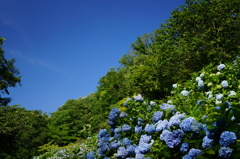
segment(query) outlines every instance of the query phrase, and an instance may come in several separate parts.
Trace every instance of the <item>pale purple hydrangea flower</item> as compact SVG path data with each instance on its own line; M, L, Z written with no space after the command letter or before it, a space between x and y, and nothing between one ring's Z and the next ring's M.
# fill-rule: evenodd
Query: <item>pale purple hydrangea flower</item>
M230 91L229 95L227 96L235 96L236 94L236 92L234 91Z
M225 66L227 65L221 64L219 66L218 64L217 70L219 71L227 67Z
M139 143L145 142L143 143L149 143L151 141L152 137L151 135L145 134L143 135L141 135Z
M219 100L217 101L221 100L224 96L221 94L217 94L216 96L216 100Z
M134 96L134 100L137 102L142 102L143 100L143 96L142 98L141 94L136 95L138 96Z
M223 88L227 88L228 87L228 83L225 79L224 82L223 80L221 84Z
M182 96L188 96L189 95L189 91L185 90L184 89L181 93Z

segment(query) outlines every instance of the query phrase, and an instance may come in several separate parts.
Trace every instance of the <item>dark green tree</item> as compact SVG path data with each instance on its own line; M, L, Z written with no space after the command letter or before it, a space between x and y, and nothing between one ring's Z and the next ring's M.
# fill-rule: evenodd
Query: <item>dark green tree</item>
M1 37L0 38L0 106L7 105L11 100L11 98L7 97L2 97L2 94L6 94L9 95L8 87L14 87L18 84L20 84L20 78L18 69L14 66L14 64L15 60L13 59L9 60L5 59L4 52L3 47L2 49L3 42L5 39Z
M24 108L15 106L2 106L0 109L0 158L20 159L27 158L31 158L35 156L39 155L38 148L40 146L47 143L49 139L49 130L47 126L48 122L48 116L40 111L34 110L36 111L29 111Z

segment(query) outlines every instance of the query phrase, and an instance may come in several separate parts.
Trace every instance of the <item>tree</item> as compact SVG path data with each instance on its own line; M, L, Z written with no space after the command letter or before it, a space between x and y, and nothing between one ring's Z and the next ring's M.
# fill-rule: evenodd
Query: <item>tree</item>
M5 59L4 55L4 51L2 47L4 39L5 38L0 37L0 106L3 106L8 104L11 100L11 98L7 97L2 97L1 94L5 94L9 95L8 87L15 87L18 83L20 86L20 78L18 69L14 66L15 59L7 60Z
M186 0L185 4L174 10L170 18L151 34L146 34L138 38L132 46L132 50L120 60L124 67L128 69L129 71L128 79L133 88L133 85L139 93L148 98L161 98L169 95L172 84L183 82L190 77L191 73L196 72L200 70L211 63L215 64L232 61L239 55L240 49L240 0Z

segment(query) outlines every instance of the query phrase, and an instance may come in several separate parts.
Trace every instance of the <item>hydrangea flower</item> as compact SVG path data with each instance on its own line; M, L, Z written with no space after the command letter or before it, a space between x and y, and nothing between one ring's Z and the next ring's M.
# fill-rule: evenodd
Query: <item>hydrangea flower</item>
M120 133L121 131L121 127L118 127L114 129L114 133Z
M120 141L115 140L113 141L109 144L109 149L113 150L116 149L121 146L121 145Z
M200 155L201 155L202 151L203 150L193 148L192 147L188 153L189 156L193 158L195 158Z
M169 111L173 113L175 109L175 106L173 105L171 105L167 103L163 103L160 107L160 109L165 110L172 109Z
M233 132L228 131L224 131L224 133L223 131L220 137L220 145L225 147L229 146L234 143L235 143L235 142L237 139L236 134Z
M119 147L117 151L117 156L116 154L117 157L126 158L126 157L128 154L125 147L121 146L123 147Z
M221 100L224 96L221 94L217 94L216 96L216 100Z
M143 134L145 135L141 135L139 143L145 142L143 143L149 143L151 141L152 137L151 135Z
M177 84L173 84L172 87L175 88L177 87Z
M128 115L126 113L122 111L119 116L122 118L126 117Z
M141 125L143 121L139 116L138 119L138 125Z
M209 99L213 97L212 92L210 91L208 92L206 92L207 99Z
M85 157L87 159L95 159L94 154L95 156L95 152L93 151L89 152L88 152Z
M134 100L137 102L142 102L143 100L143 96L142 98L141 94L136 95L138 96L134 96Z
M140 126L136 125L135 128L135 133L138 134L141 132L142 132L142 126Z
M123 143L125 146L129 146L132 142L130 139L126 138L123 139Z
M168 127L168 121L165 119L163 120L158 121L156 128L156 131L159 132L162 130L163 130Z
M120 110L117 108L113 108L110 112L108 118L108 124L111 126L115 126L116 124L118 115L120 114Z
M218 65L217 70L220 71L226 67L227 66L223 64L219 64L221 65Z
M228 83L225 79L224 82L223 80L221 84L223 88L227 88L228 87Z
M213 139L208 138L208 136L205 136L203 139L202 147L205 148L210 148L213 146L211 144L213 143Z
M189 146L189 144L187 143L182 143L180 149L181 152L183 153L187 153Z
M180 129L176 129L178 130L173 130L173 132L167 133L167 134L164 138L164 140L169 148L173 148L177 146L181 143L182 139L183 135L184 137L184 132Z
M231 92L227 95L230 96L235 96L236 94L236 92L234 91L229 91Z
M190 95L189 94L189 92L187 90L183 90L181 93L181 95L186 96Z
M107 152L109 148L108 143L105 142L101 144L98 149L98 154L103 155Z
M185 113L181 114L179 113L181 112L177 112L175 115L170 118L168 125L168 127L173 127L171 126L179 125L181 121L181 119L185 118L186 116L186 114Z
M221 147L218 152L220 157L225 158L230 158L230 157L232 153L233 149L232 149L228 147Z
M200 77L196 77L196 82L198 82L202 79Z
M132 127L127 124L125 124L122 126L122 130L123 132L130 131Z
M200 76L202 78L206 75L203 73L201 73Z
M151 133L155 132L155 125L151 124L148 124L146 125L144 130L146 131L144 132Z
M137 146L138 145L135 144L127 146L127 151L129 156L134 156L135 154L135 150Z
M106 136L107 134L107 130L105 129L100 129L99 133L98 134L98 139L102 139L101 138Z
M199 80L198 83L198 88L199 90L203 90L204 88L204 84L203 80Z
M170 130L164 129L161 134L160 137L161 140L165 140L166 136L170 133L172 132L168 131Z
M181 121L183 122L180 123L180 127L184 132L191 131L191 126L194 121L196 121L193 117L189 117L187 118Z
M191 131L198 133L203 129L203 127L202 123L200 123L196 121L194 121L193 123L192 121L191 127Z
M153 114L153 118L152 118L154 122L158 122L162 117L163 116L163 112L162 111L158 111Z
M152 101L150 101L150 106L156 106L156 102Z

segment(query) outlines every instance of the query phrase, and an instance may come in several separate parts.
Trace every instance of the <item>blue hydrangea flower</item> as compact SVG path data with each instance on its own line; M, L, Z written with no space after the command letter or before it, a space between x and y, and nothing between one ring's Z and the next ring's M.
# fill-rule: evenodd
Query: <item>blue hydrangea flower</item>
M121 145L120 141L115 140L113 141L109 144L109 149L113 150L116 149L121 146Z
M235 142L237 139L236 134L233 132L227 131L225 131L221 134L220 139L220 145L225 147L229 146L234 143L235 143Z
M155 125L151 124L148 124L146 125L144 130L146 131L144 132L151 133L155 132Z
M163 112L162 111L158 111L153 114L153 118L152 118L154 122L158 122L162 117L163 116Z
M193 159L192 156L191 158L189 154L186 154L185 157L184 155L182 159Z
M172 87L175 88L177 87L177 84L173 84Z
M85 157L85 159L95 159L94 154L95 156L95 152L93 151L89 152L88 152Z
M191 131L198 133L203 129L203 127L202 123L195 121L193 123L192 121L191 127Z
M161 140L165 140L165 139L169 133L172 133L168 130L164 129L161 134L160 137Z
M163 130L168 127L168 121L165 119L163 120L158 121L156 128L156 131L159 132L162 130Z
M122 130L123 132L130 131L132 127L127 124L125 124L122 126Z
M108 143L105 142L101 144L98 149L98 154L103 155L108 151L109 147Z
M221 84L223 88L227 88L228 87L228 83L225 79L224 82L223 80Z
M137 153L139 154L136 154L135 158L138 159L144 159L144 154Z
M114 129L114 133L120 133L121 131L121 127L118 127Z
M208 138L208 136L205 136L203 139L202 147L205 148L211 148L212 147L213 139Z
M129 146L132 142L130 139L126 138L123 139L123 143L125 146Z
M182 96L188 96L189 95L189 91L185 90L184 89L181 93Z
M116 125L118 115L120 114L120 110L117 108L113 108L110 112L108 117L109 121L108 119L108 124L113 127L115 125Z
M99 133L98 134L98 139L102 139L101 138L106 136L107 134L107 130L105 129L100 129Z
M195 158L200 155L201 155L202 151L203 150L193 148L192 147L188 153L189 156L193 158Z
M138 125L141 125L143 121L139 116L138 119Z
M117 151L117 157L126 158L126 157L128 154L128 152L127 152L125 147L119 147Z
M230 157L232 153L233 149L232 149L228 147L221 147L218 152L220 157L225 158L230 158Z
M180 149L181 152L183 153L187 153L189 146L189 144L187 143L182 143Z
M135 150L137 146L138 145L135 144L127 146L127 151L129 156L134 156L135 154Z
M184 137L184 132L180 129L176 129L178 130L173 130L173 132L167 133L167 134L164 138L164 140L169 148L173 148L177 146L181 143L182 139L183 135Z
M218 65L217 70L219 71L225 68L227 66L223 64L219 64L221 65Z
M141 132L142 132L142 126L140 126L136 125L135 128L135 133L138 134Z
M122 118L126 117L127 115L125 112L121 112L119 116Z
M171 117L169 121L168 126L169 127L175 126L180 124L181 120L182 119L186 117L186 114L185 113L181 114L179 113L181 112L177 112L174 116Z
M198 83L198 88L199 90L203 90L204 88L204 81L203 80L199 80Z
M145 134L143 135L141 135L139 143L144 143L142 142L146 143L149 143L151 141L152 137L151 135Z
M191 131L191 127L192 123L196 120L192 117L189 117L187 118L181 121L183 122L180 123L180 127L184 132Z
M209 99L213 97L212 92L210 91L208 92L206 92L207 99Z
M141 94L136 95L138 96L134 96L134 100L137 102L142 102L143 100L143 96L142 98Z
M167 103L163 103L160 107L160 109L165 110L171 109L170 110L170 112L173 113L175 109L175 106L173 105L171 105Z

